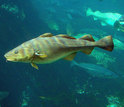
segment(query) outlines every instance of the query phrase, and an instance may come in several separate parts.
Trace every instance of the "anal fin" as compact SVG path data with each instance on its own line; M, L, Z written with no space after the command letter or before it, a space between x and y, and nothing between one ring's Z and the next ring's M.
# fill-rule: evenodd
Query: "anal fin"
M69 55L64 58L65 60L72 61L74 58L77 52L73 53Z
M88 55L91 54L91 53L94 48L95 47L88 47L84 48L83 50L80 50L84 53Z

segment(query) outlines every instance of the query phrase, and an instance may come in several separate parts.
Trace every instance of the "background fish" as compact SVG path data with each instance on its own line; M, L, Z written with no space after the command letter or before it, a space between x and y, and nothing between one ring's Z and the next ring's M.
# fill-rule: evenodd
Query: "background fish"
M71 64L71 66L77 66L85 69L87 69L83 71L85 71L91 75L91 76L101 78L116 78L119 76L117 74L111 71L106 68L103 67L99 65L88 63L77 63L77 62L73 60Z
M102 48L106 50L111 51L113 50L113 43L112 36L107 36L96 42L94 42L94 40L91 35L86 35L78 39L62 34L54 36L50 33L46 33L38 37L23 43L24 44L22 44L10 51L4 55L5 57L8 61L19 62L24 62L31 63L31 65L37 69L38 69L37 65L35 64L42 64L51 63L63 58L67 60L73 60L77 52L81 51L86 54L90 54L94 48L95 47L97 47Z
M93 16L94 20L99 20L100 21L102 26L108 26L106 25L113 26L114 26L115 21L119 19L122 15L118 13L106 12L108 13L103 13L99 11L97 11L93 12L91 8L88 8L86 12L86 16Z

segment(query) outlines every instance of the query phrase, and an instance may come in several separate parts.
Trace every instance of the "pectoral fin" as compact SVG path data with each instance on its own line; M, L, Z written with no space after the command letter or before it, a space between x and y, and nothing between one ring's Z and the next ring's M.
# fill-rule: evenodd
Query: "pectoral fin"
M42 54L38 56L41 58L46 58L48 56L46 54Z
M31 66L38 70L39 69L37 65L33 63L31 63Z
M40 57L41 58L46 58L48 56L44 53L40 54L36 52L35 55Z

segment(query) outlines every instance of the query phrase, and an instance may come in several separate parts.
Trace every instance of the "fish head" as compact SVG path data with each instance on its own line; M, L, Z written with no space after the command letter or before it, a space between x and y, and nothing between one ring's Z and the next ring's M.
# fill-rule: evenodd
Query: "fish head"
M29 46L25 46L25 47L22 45L19 46L11 50L4 55L4 57L5 57L7 61L18 62L30 62L31 59L33 55L33 49L28 47Z

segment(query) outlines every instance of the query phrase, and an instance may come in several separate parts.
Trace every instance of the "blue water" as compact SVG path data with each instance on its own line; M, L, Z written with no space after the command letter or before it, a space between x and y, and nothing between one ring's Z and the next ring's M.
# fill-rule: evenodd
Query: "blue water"
M99 21L94 21L92 17L87 17L86 12L87 8L91 7L94 11L98 10L102 12L116 12L124 15L124 10L123 6L124 2L123 0L102 0L104 1L96 0L33 0L0 0L0 92L6 91L10 94L5 98L1 99L0 104L4 107L107 107L107 105L117 105L117 107L124 107L124 84L124 69L123 62L124 57L123 52L124 52L123 45L121 46L116 42L116 48L112 52L108 52L104 50L96 48L92 51L91 55L86 55L83 53L78 53L75 58L77 62L97 64L110 70L113 72L119 74L120 78L115 79L93 78L85 72L82 72L82 68L76 67L71 68L71 62L64 60L60 60L56 62L51 64L39 65L39 72L30 66L30 64L20 63L6 62L6 59L4 58L4 54L13 48L27 40L37 37L43 33L50 32L55 35L56 34L64 33L65 34L70 34L70 36L75 36L79 34L88 33L92 34L94 38L98 38L99 39L107 35L111 35L118 40L123 44L124 38L124 32L117 31L117 30L109 26L102 27Z

